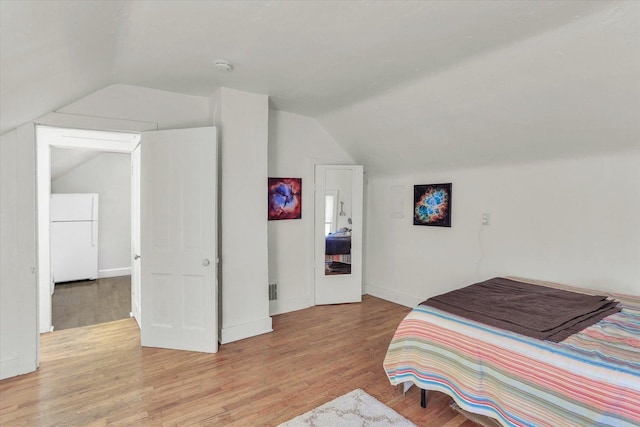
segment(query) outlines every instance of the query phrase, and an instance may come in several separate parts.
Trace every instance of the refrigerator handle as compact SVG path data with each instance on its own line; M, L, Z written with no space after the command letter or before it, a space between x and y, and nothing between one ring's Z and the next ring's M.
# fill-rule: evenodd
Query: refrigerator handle
M91 229L91 243L92 247L95 247L96 245L95 237L97 233L97 230L95 230L97 227L97 222L95 219L95 213L96 197L92 195L91 200L91 217L92 221L91 224L92 224Z
M96 246L96 239L98 222L96 221L91 221L91 246L94 247Z

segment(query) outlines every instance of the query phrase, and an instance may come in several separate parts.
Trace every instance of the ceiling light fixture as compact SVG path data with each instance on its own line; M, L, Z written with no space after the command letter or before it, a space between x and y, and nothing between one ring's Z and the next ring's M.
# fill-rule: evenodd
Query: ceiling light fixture
M233 68L232 64L231 64L224 60L215 60L214 65L214 66L218 71L227 72L231 71Z

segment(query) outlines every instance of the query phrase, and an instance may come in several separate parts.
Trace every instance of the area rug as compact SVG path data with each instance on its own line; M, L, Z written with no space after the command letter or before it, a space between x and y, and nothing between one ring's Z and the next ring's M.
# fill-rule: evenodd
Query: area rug
M390 426L417 427L413 423L362 390L357 389L280 425L280 427L345 427L360 426L383 427Z

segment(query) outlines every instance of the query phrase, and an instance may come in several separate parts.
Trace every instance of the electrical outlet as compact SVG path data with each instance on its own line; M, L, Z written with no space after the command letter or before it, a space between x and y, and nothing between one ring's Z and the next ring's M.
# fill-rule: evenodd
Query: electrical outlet
M489 225L490 223L490 214L488 213L482 213L482 225Z

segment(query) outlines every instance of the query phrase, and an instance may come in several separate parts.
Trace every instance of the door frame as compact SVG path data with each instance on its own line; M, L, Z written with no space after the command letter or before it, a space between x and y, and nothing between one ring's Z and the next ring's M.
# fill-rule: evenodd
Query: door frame
M107 131L60 127L43 124L36 124L35 134L36 150L36 199L37 221L37 251L38 255L37 266L37 296L38 329L39 333L49 332L53 330L51 314L51 287L53 286L51 278L50 247L49 201L51 192L50 183L51 179L50 156L51 147L66 148L81 148L104 152L131 153L140 141L140 133L132 131Z

